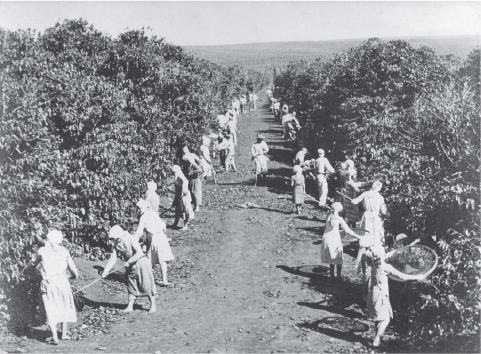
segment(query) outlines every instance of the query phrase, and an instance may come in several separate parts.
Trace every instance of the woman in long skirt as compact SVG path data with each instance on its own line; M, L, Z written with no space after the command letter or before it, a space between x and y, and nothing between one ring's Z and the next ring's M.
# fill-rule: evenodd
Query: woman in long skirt
M300 165L295 165L293 169L294 174L291 179L291 185L293 188L293 201L296 207L296 213L300 215L302 206L304 203L305 183L305 179L303 175L303 171Z
M376 333L373 343L373 347L379 347L381 339L393 315L389 295L388 275L392 274L403 280L419 280L423 279L423 275L410 275L400 272L389 264L385 263L385 251L381 244L377 244L371 248L371 250L366 252L366 256L370 257L372 261L371 270L371 279L369 287L367 302L367 310L369 318L375 321Z
M370 190L362 193L359 197L352 199L352 204L356 205L362 202L364 210L361 221L361 228L362 228L370 232L370 235L373 239L373 244L379 243L384 245L384 229L381 215L385 215L387 211L384 199L379 192L382 187L382 183L378 181L374 181Z
M212 161L210 157L210 151L209 147L211 143L210 137L204 136L202 138L202 145L200 148L200 155L202 162L203 175L202 175L204 183L208 182L207 181L207 177L209 177L213 176L214 184L216 181L215 174L216 174L215 170L213 167Z
M140 218L138 227L134 236L139 239L145 231L146 233L147 256L151 261L153 267L159 263L162 271L163 282L162 285L166 286L170 284L167 278L167 263L175 259L166 236L166 224L157 213L151 210L149 203L144 200L139 200L137 206L142 214Z
M78 276L78 271L67 249L61 246L63 236L61 232L57 230L52 230L47 235L47 241L45 245L38 250L36 257L29 267L37 267L40 263L41 276L42 274L41 290L43 303L46 311L47 321L53 336L47 339L48 344L58 345L57 324L62 322L62 339L66 340L70 339L67 332L67 322L76 322L77 318L73 295L68 278L67 271L68 269L76 279Z
M160 200L159 196L156 192L157 188L157 184L155 182L151 181L147 183L147 187L148 189L146 193L146 198L145 198L149 203L151 205L151 209L156 212L159 212Z
M342 204L336 202L332 204L332 214L328 216L325 226L325 229L321 246L321 262L330 264L330 277L334 279L334 267L336 264L337 270L337 277L340 278L341 274L343 259L343 247L339 230L340 225L346 233L359 239L362 238L352 231L344 220L339 214L342 210Z
M177 229L180 218L184 219L184 226L182 229L183 231L188 230L189 221L194 218L194 212L192 208L191 200L191 196L190 192L188 188L188 182L181 170L180 166L175 165L171 168L174 173L175 196L172 204L173 208L175 205L175 220L173 226Z
M116 262L118 258L125 261L126 274L127 278L128 300L128 307L122 312L127 313L133 312L133 306L137 297L148 296L151 306L148 313L156 313L156 306L154 296L156 293L156 288L151 264L149 260L143 252L137 238L121 228L118 224L110 229L109 234L109 238L114 240L115 244L109 260L102 273L102 278L106 278Z
M188 187L191 193L192 202L194 206L194 212L200 211L200 207L202 204L202 173L203 175L202 166L202 162L200 158L196 155L190 152L187 146L183 148L184 155L183 156L183 170L185 177L189 180Z

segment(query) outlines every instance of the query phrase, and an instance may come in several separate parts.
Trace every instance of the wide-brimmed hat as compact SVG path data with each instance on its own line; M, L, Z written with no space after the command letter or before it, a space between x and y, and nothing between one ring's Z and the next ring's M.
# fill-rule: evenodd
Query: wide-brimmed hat
M262 134L257 134L257 139L265 139L265 136Z

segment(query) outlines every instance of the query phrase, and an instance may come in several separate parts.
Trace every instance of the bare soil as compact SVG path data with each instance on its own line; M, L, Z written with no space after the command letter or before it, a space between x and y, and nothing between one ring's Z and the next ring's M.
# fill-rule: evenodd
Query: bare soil
M373 324L365 320L359 279L352 269L357 250L354 246L345 245L343 280L329 280L328 265L320 263L320 246L326 213L311 201L306 201L303 215L294 214L289 182L296 143L283 141L280 123L275 121L268 109L267 98L263 94L259 109L241 115L238 122L240 130L236 161L240 173L218 173L216 185L211 180L205 185L204 204L189 231L167 230L176 259L169 268L172 287L158 287L157 314L147 315L148 303L146 298L140 299L133 314L121 315L118 310L126 306L127 294L121 271L105 280L101 280L85 291L86 305L79 315L78 323L69 325L76 340L60 342L59 346L46 345L45 339L48 335L47 326L33 327L29 336L21 338L14 346L7 344L3 350L26 352L232 352L368 352L373 333ZM264 133L270 149L269 176L264 185L253 187L254 172L250 154L250 148L258 132ZM81 275L78 284L84 286L99 277L99 272L106 263L77 258L76 262ZM309 180L308 193L316 196L314 182ZM162 197L162 206L170 207L168 196ZM173 213L165 215L167 223L173 223ZM244 208L241 204L251 202L255 206ZM161 280L160 271L155 269L156 278Z

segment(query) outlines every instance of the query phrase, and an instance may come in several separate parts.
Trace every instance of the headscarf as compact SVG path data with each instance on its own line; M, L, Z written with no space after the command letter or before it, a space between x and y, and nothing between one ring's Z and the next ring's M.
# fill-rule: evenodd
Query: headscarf
M371 250L373 262L381 262L384 258L385 254L385 250L383 246L382 245L378 243L371 247Z
M295 172L297 174L302 173L302 169L300 165L297 165L293 167L293 172Z
M184 175L183 174L181 167L177 165L173 165L172 170L175 174L180 174Z
M53 245L61 244L63 239L63 235L61 231L57 230L51 230L47 235L47 241Z
M155 192L157 189L157 184L155 182L151 181L149 181L148 183L147 181L147 186L149 191Z
M343 205L339 202L335 202L331 205L332 211L333 209L333 214L337 212L338 213L342 211L343 209ZM330 222L332 227L335 227L333 218L331 218Z
M202 136L202 145L208 146L210 143L211 142L209 137L205 136Z
M143 199L140 199L136 204L136 206L140 208L144 208L151 209L151 207L150 203Z
M127 232L124 230L123 230L121 226L117 225L114 225L109 231L109 237L110 239L114 239L123 238Z
M322 149L318 149L317 152L319 155L324 155L325 153L326 152Z
M380 191L382 187L382 183L379 181L377 180L373 182L371 189L372 190L379 192Z
M350 159L348 159L343 163L345 163L346 169L355 169L354 166L354 161Z

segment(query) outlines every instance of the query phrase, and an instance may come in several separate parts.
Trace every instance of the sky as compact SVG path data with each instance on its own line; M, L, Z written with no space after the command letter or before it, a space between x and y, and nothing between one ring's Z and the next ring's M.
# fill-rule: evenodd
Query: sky
M430 36L481 35L481 1L462 2L432 1L423 2L413 1L306 1L260 1L256 2L242 1L184 1L155 2L107 1L83 2L74 1L34 2L0 1L0 27L11 30L31 28L42 31L65 19L85 19L98 30L114 37L127 30L134 30L150 27L149 32L160 37L164 37L167 41L180 46L197 45L215 45L266 42L299 41L312 41L379 37L380 38Z

